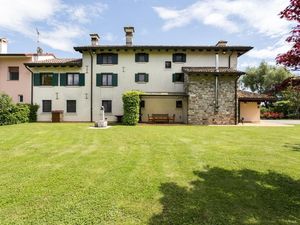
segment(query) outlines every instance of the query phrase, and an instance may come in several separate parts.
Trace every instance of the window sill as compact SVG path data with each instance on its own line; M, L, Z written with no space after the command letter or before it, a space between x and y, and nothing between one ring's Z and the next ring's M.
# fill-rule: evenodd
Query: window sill
M97 64L96 65L106 66L110 66L119 65L117 64Z
M139 64L145 64L150 62L135 62Z
M185 62L172 62L178 64L183 64L187 62Z
M176 84L183 84L185 82L183 81L176 81L172 83Z
M140 84L147 84L149 82L140 81L139 82L135 82L135 83Z
M110 88L119 87L117 86L98 86L97 87L106 88Z

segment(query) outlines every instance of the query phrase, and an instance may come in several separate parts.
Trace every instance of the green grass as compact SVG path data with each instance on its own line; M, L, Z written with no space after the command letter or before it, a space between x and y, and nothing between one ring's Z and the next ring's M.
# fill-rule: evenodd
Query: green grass
M115 126L106 130L87 129L90 124L41 124L26 124L0 127L0 224L147 224L151 225L216 224L300 224L300 126L290 127L212 127L190 126L141 126L135 127Z

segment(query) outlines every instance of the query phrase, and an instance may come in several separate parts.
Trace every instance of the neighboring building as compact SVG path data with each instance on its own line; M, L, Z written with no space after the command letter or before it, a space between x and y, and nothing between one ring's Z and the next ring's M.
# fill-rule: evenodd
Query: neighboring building
M31 53L29 54L7 53L7 40L3 38L0 38L0 91L5 93L12 97L12 98L15 103L22 102L27 103L31 103L31 74L29 70L24 66L24 63L34 62L39 60L43 60L51 58L55 58L53 54L41 54Z
M271 96L264 94L253 93L253 92L239 90L238 92L239 108L239 120L240 122L253 123L259 123L260 121L260 108L261 102L269 101L273 101L276 99L272 96Z
M227 46L227 42L221 41L214 46L173 46L133 45L132 40L134 27L125 27L126 39L126 45L99 45L99 36L91 33L91 45L74 47L76 51L82 53L82 60L67 60L60 62L58 59L24 64L33 71L35 79L33 90L34 102L42 106L38 113L38 121L51 121L51 110L58 110L63 111L65 121L99 121L101 104L105 107L106 116L109 121L116 121L116 116L123 114L122 94L129 90L139 90L145 93L141 97L141 121L146 123L152 114L167 114L171 116L175 115L175 122L194 124L234 124L238 122L237 80L243 72L237 70L237 58L253 48L246 46ZM70 82L71 85L67 85L63 82ZM77 62L72 65L68 62ZM80 77L83 83L79 82Z

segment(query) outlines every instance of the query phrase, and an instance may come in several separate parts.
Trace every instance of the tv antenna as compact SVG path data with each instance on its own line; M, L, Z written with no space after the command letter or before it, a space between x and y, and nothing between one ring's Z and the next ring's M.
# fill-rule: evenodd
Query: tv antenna
M37 53L40 54L43 52L42 48L40 46L40 33L38 29L39 28L36 28L37 38Z

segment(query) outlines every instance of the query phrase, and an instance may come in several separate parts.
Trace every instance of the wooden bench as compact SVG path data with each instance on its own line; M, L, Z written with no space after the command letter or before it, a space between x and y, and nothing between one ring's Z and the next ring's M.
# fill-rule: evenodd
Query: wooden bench
M152 123L152 122L154 123L159 122L163 123L161 122L167 122L165 123L173 122L174 124L175 120L175 114L172 114L174 115L170 117L168 114L152 114L151 117L148 113L148 122Z

